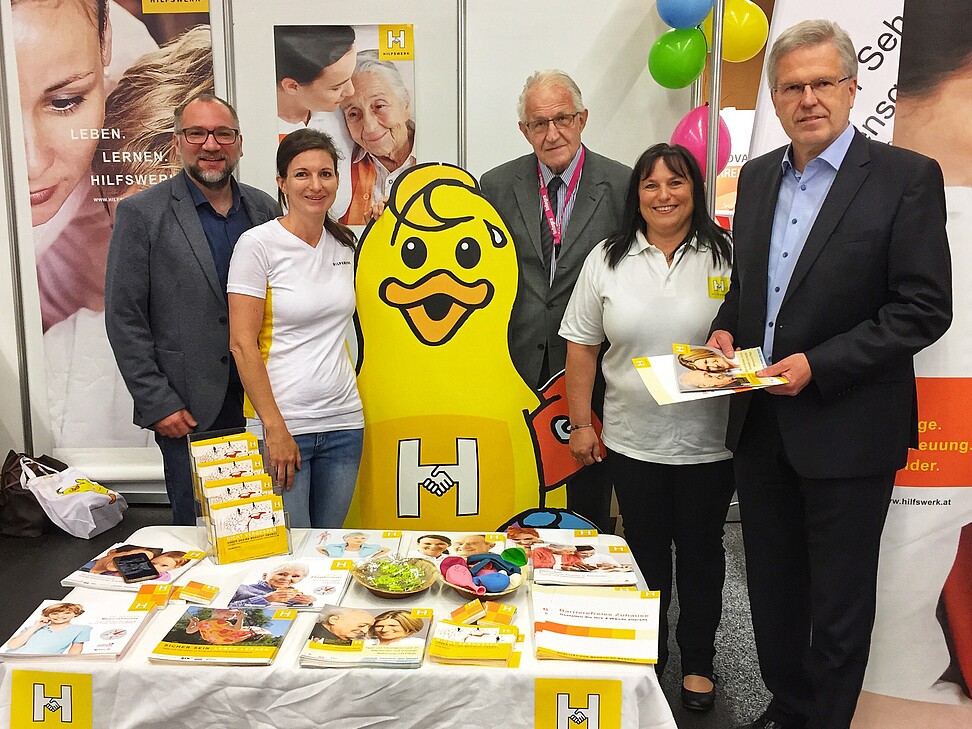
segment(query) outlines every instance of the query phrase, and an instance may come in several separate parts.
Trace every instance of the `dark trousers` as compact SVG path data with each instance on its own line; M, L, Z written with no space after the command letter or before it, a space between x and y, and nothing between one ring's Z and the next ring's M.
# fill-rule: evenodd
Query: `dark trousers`
M735 455L736 476L744 538L751 612L762 677L773 698L766 714L784 725L814 729L842 729L850 726L863 681L875 612L876 580L880 540L890 501L895 473L863 478L810 479L800 476L790 465L777 423L774 396L759 392L753 398Z
M613 533L613 525L610 514L612 490L611 474L606 461L581 468L567 483L567 508L594 523L599 531L605 533Z
M713 667L715 633L721 619L723 586L725 577L724 523L734 488L731 460L700 464L670 465L640 461L609 450L607 459L623 519L625 537L650 589L661 591L658 672L663 671L668 657L668 611L672 594L672 544L675 548L675 579L678 591L680 612L676 632L676 640L680 648L683 674L711 675Z
M612 486L610 473L605 463L601 462L584 467L566 483L566 494L567 508L591 522L603 533L613 533L614 527L611 517L611 508ZM598 357L592 394L592 410L600 420L603 415L603 406L605 391L605 384L601 368L602 352ZM550 369L546 351L541 366L540 379L536 388L541 393L550 378Z
M192 482L187 438L166 438L156 433L155 438L162 454L167 495L172 509L173 525L195 525L196 511ZM242 412L243 394L242 387L238 385L227 390L222 407L213 423L197 430L216 430L241 427L245 425L245 419Z

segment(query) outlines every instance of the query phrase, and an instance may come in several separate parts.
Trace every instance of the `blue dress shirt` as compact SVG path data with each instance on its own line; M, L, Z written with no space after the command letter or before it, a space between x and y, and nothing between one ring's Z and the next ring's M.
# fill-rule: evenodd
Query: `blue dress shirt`
M782 159L782 180L776 205L768 258L767 303L763 349L767 362L773 362L773 350L777 318L793 272L810 232L854 136L854 125L850 125L817 157L809 161L801 174L792 164L792 144Z

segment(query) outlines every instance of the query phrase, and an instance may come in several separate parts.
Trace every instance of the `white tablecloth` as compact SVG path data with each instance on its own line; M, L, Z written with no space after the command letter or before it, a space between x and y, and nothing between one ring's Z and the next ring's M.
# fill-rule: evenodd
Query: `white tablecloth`
M94 729L250 728L255 729L426 729L446 728L565 729L590 716L587 725L623 729L676 729L673 716L651 666L604 662L536 661L533 652L528 585L506 600L517 606L517 626L527 635L518 669L438 665L427 660L419 669L358 668L350 669L300 669L297 658L314 621L315 613L300 614L271 667L238 667L150 664L146 657L185 610L185 603L173 603L155 615L135 646L120 662L95 664L75 661L0 663L0 726L10 726L12 673L18 669L91 674ZM217 566L206 560L182 576L178 583L194 580L222 587L216 604L242 580L254 563ZM167 539L196 544L196 531L190 527L151 526L139 530L126 541L133 543L164 543ZM433 607L439 619L466 601L450 589L436 585L408 605ZM342 604L393 607L398 601L379 600L353 582ZM110 595L122 607L131 603L133 594L77 588L65 599L78 602ZM294 530L295 549L307 530Z

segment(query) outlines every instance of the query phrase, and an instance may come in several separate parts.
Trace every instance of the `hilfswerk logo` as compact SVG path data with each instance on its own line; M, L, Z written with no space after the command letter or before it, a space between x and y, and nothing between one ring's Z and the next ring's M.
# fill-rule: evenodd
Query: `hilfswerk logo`
M577 707L570 705L570 694L560 692L557 696L557 729L599 729L599 711L600 697L596 694L587 694L587 706Z
M60 685L60 695L54 696L48 696L45 692L45 685L41 683L33 683L33 722L45 722L45 712L55 713L60 711L60 719L62 723L68 724L73 721L72 700L72 687L68 685Z
M403 50L406 48L406 32L404 28L399 30L397 34L392 30L387 30L387 49L393 49L396 45Z

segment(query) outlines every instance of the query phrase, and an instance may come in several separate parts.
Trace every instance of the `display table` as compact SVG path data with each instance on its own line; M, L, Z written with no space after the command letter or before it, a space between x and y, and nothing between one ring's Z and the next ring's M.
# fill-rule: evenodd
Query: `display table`
M436 664L427 660L419 669L365 668L341 669L299 668L298 656L315 619L315 613L300 614L271 667L238 667L150 664L146 657L185 610L185 603L173 603L155 615L135 646L121 661L108 663L29 661L0 664L0 726L10 726L12 675L18 671L43 671L91 675L92 727L107 729L257 728L262 729L431 729L442 728L563 729L580 725L605 729L676 729L673 716L651 666L604 662L536 661L533 651L528 584L504 600L517 606L516 625L525 636L519 668L468 667ZM353 581L341 604L392 608L404 604L434 608L437 620L465 602L456 592L438 584L412 601L380 600ZM221 592L214 602L221 605L254 564L250 562L219 566L205 560L178 579L178 584L193 580L220 586ZM138 530L126 542L149 545L173 539L192 544L198 539L195 528L153 526ZM87 599L115 599L121 608L131 604L134 594L77 588L64 599L82 603ZM39 726L61 726L55 711ZM309 530L294 530L294 547ZM65 726L86 727L76 718ZM48 687L46 698L57 697ZM610 545L611 535L600 537Z

